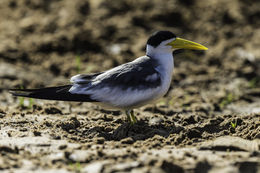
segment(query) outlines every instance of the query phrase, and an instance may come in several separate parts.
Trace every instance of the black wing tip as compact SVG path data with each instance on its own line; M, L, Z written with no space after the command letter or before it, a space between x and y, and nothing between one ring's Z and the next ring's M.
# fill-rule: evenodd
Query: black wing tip
M17 92L18 91L22 91L19 89L8 89L9 93L12 93L10 94Z
M20 97L24 97L28 96L29 92L24 91L19 89L9 89L9 93L13 95L14 96Z
M10 89L9 91L13 96L20 97L27 97L31 98L48 100L65 101L87 102L96 102L95 100L91 99L89 95L79 94L72 94L68 91L69 89L72 85L63 85L65 86L52 87L37 89Z

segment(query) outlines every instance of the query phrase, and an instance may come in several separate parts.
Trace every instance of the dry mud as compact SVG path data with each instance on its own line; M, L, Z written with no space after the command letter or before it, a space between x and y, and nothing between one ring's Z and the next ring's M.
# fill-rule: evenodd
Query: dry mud
M178 0L168 1L144 0L140 1L132 0L121 1L103 0L74 0L47 0L1 0L0 5L0 153L0 172L104 172L203 172L260 172L260 48L260 2L251 0L196 0ZM171 88L166 96L153 105L148 105L136 110L139 122L132 126L127 123L125 115L119 111L109 111L88 103L73 103L13 98L4 88L29 88L67 84L70 77L78 73L85 73L101 71L132 60L144 54L147 37L155 30L170 30L181 37L201 43L209 48L207 52L189 51L174 51L175 66Z

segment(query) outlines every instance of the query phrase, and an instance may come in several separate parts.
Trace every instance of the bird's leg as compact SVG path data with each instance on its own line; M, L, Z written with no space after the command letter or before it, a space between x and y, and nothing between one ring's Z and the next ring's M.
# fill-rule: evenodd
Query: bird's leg
M133 124L137 123L137 119L134 114L134 111L132 110L130 111L132 122Z
M132 124L132 125L136 123L137 121L136 116L135 118L133 110L126 110L125 113L126 113L128 122Z
M126 113L128 122L131 123L131 118L130 111L132 110L126 110L125 113Z

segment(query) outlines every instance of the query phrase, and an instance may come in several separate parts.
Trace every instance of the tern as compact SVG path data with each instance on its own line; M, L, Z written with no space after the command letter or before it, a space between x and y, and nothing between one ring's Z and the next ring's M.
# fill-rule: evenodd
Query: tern
M137 108L152 102L158 99L166 94L170 86L172 78L172 74L174 67L174 60L172 52L177 49L207 50L208 48L198 43L183 39L178 37L173 33L169 31L157 31L149 37L146 47L146 55L140 57L131 62L120 65L109 70L92 74L80 74L73 76L70 80L71 84L60 86L35 89L11 89L10 92L15 96L27 97L31 98L52 100L65 101L92 102L107 107L125 111L128 121L132 124L136 123L137 120L132 109Z

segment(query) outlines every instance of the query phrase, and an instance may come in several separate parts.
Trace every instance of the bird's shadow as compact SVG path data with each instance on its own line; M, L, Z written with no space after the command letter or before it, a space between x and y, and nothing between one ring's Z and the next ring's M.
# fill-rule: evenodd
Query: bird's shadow
M175 133L175 127L173 123L172 126L167 125L167 126L162 123L161 124L151 125L147 122L149 121L141 120L136 123L137 124L124 123L117 128L111 132L99 131L99 136L103 137L107 140L112 141L119 141L123 139L128 138L130 137L133 142L139 140L145 140L149 138L151 138L156 135L163 136L161 137L166 137L170 135L171 133Z

